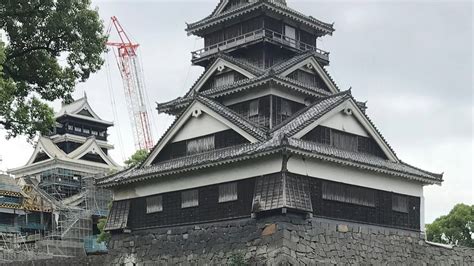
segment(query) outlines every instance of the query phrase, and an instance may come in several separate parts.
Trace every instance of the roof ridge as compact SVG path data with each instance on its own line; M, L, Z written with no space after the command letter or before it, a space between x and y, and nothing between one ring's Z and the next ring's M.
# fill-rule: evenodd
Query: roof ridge
M276 73L280 74L281 73L292 66L300 62L300 60L304 60L308 57L315 55L316 51L309 50L304 52L299 53L292 57L288 59L276 64L269 68L269 69L273 69Z
M250 2L234 9L229 10L220 14L212 16L212 14L198 21L191 23L187 24L186 31L190 34L198 29L203 26L206 22L213 22L223 18L227 16L231 17L238 13L242 11L249 11L247 9L257 9L261 7L266 7L271 9L275 12L280 13L286 12L290 15L295 17L299 20L306 21L307 24L312 24L319 28L322 31L327 33L325 34L330 34L334 31L333 24L323 22L311 16L306 15L291 8L285 5L282 5L270 0L261 0L257 1Z

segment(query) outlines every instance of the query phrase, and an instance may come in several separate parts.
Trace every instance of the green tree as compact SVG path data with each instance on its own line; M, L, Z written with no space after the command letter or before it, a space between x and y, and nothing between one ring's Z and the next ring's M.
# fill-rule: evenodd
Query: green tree
M142 150L137 150L131 157L124 162L128 168L141 164L147 157L149 153L149 151L145 149L140 149Z
M432 223L427 225L426 228L427 239L430 241L447 244L459 245L469 247L474 247L474 205L457 204L448 214L438 218Z
M0 43L0 124L7 132L7 137L14 137L20 134L28 135L32 139L38 132L45 133L51 129L54 124L53 111L45 102L60 99L69 102L76 83L86 81L91 73L98 71L103 63L101 55L105 50L106 37L103 31L103 25L96 10L90 9L90 0L1 0L0 5L0 32L5 33L4 39L7 43Z
M97 239L97 241L98 243L105 242L107 243L110 239L111 237L110 233L105 231L105 227L107 220L107 218L100 218L98 221L97 228L99 229L100 233Z

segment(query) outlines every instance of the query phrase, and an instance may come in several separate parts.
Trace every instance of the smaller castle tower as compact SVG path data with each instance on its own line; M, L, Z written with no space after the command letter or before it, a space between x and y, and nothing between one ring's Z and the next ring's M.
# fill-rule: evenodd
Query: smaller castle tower
M43 190L57 199L63 199L79 193L84 186L84 177L90 177L100 173L105 173L121 167L108 155L108 151L114 147L107 142L107 129L114 124L101 119L92 109L87 100L87 95L69 104L64 104L60 110L55 116L57 124L49 135L40 137L31 156L26 165L18 168L12 169L9 172L17 177L26 177L36 179Z

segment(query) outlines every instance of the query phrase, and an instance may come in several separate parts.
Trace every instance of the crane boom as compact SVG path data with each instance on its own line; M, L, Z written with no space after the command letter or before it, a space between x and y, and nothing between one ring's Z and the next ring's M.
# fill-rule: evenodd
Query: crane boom
M117 48L117 52L115 55L118 67L121 74L129 116L134 137L135 145L136 149L143 149L150 150L153 146L153 136L152 138L150 123L146 106L145 93L145 88L143 72L138 57L138 50L139 44L132 42L115 16L111 17L111 23L107 32L109 37L113 25L121 41L115 42L108 41L106 45Z

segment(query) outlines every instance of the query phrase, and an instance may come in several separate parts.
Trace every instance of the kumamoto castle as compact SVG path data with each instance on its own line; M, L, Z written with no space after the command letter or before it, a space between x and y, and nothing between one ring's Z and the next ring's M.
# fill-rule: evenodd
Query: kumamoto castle
M192 52L192 64L203 67L204 71L185 95L157 105L158 112L175 116L175 120L158 141L141 165L94 178L98 191L112 191L112 200L105 227L110 236L107 255L85 257L81 263L95 265L316 265L322 264L474 265L474 249L427 242L424 232L424 186L442 185L444 175L415 167L399 158L389 142L369 117L366 104L353 96L351 90L340 89L326 69L330 62L330 53L317 48L317 39L330 37L335 30L333 25L292 9L285 0L221 0L209 16L187 25L186 32L204 39L204 48ZM78 117L102 127L94 138L72 133L67 139L63 133L41 140L33 160L42 160L42 151L57 153L71 166L79 153L91 168L99 164L117 169L117 165L107 156L106 129L112 125L101 120L90 111L66 116L72 124L70 128L57 128L58 132L73 131ZM30 172L39 167L33 161L17 172ZM71 265L69 259L52 261ZM75 105L86 105L85 98Z

